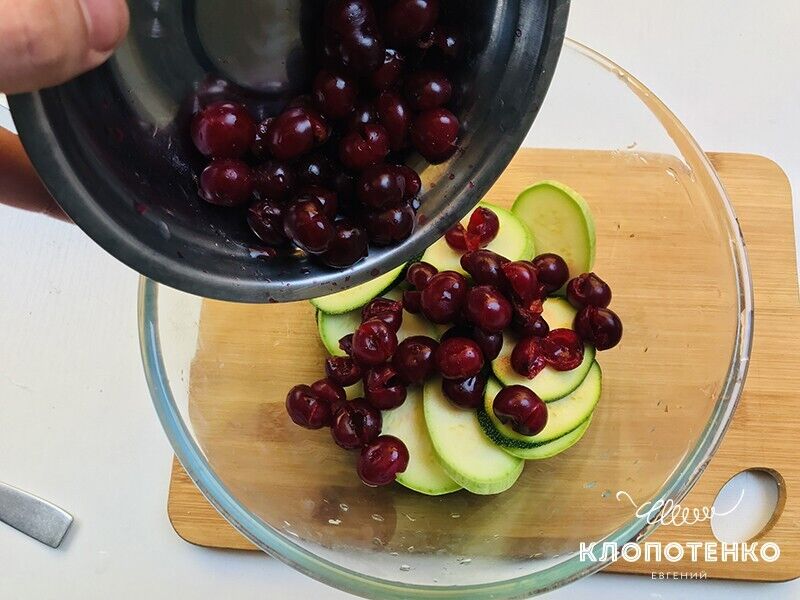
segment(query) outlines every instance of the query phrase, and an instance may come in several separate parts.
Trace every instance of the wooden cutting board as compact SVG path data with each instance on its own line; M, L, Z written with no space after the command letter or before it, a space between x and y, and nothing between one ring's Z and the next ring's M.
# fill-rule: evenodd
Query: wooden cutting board
M720 488L737 473L750 469L767 470L779 483L779 500L775 515L758 538L778 543L782 557L775 563L731 562L625 563L621 561L608 568L612 571L649 574L654 571L706 572L709 577L777 582L800 576L800 537L796 534L800 516L800 496L795 495L794 485L800 485L800 466L796 459L795 441L800 427L796 409L800 375L792 354L800 335L800 304L798 298L791 192L787 177L775 163L761 156L717 153L709 155L732 200L746 238L755 286L757 330L745 393L723 443L683 505L690 507L711 506ZM584 193L600 219L611 215L602 208L628 201L619 190L666 192L662 165L626 168L615 153L548 150L522 150L486 199L505 205L523 188L544 177L561 180ZM190 543L211 547L248 550L256 549L212 508L176 461L173 466L168 505L169 517L178 535ZM207 424L210 418L235 423L238 403L225 404L227 390L194 390L189 411ZM661 526L649 540L662 542L715 541L709 522L683 527ZM201 336L206 318L212 331L219 323L216 337L206 336L205 344L235 344L235 330L228 337L226 319L231 319L224 304L204 301ZM639 210L623 205L616 228L621 236L634 238L637 220L650 218L647 202L657 202L661 196L643 198ZM677 167L671 174L677 184L691 185ZM614 244L613 235L598 238L599 244ZM599 472L597 494L602 492L602 468ZM603 275L609 266L605 264L597 270Z

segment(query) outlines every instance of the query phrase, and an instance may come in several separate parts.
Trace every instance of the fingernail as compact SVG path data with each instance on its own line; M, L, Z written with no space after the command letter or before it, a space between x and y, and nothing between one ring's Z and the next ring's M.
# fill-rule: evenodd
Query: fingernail
M124 34L124 25L127 20L127 8L123 0L79 0L87 26L89 44L93 50L100 52L107 52L116 47Z

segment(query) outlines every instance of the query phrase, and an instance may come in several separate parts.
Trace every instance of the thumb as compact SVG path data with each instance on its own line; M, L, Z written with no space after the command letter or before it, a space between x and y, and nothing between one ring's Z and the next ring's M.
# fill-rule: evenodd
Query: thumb
M129 18L125 0L0 0L0 92L15 93L30 91L58 84L99 65L107 59L126 34Z

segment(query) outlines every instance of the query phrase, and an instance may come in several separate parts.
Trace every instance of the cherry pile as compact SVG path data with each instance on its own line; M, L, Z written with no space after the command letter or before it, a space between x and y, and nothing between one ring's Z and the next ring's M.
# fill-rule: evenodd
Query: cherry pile
M368 245L392 246L406 239L413 232L421 185L419 174L403 164L409 151L416 150L431 163L445 162L458 149L460 119L448 109L455 89L446 71L463 55L464 37L461 30L440 20L440 0L328 0L322 15L317 69L307 93L291 100L281 112L257 122L242 102L219 100L200 108L191 121L190 134L196 149L210 161L199 176L199 196L209 203L225 207L247 206L247 223L260 242L270 247L269 255L293 245L324 264L338 269L350 266L368 254Z
M566 261L554 254L542 254L529 261L512 261L485 248L497 234L497 216L488 208L475 210L466 228L457 224L448 234L448 240L463 240L465 250L459 262L469 278L456 271L440 271L426 262L414 263L406 270L402 302L378 297L362 308L360 326L338 342L345 355L325 359L326 378L311 385L296 385L286 397L286 408L294 423L312 430L330 426L334 441L344 449L361 451L357 470L363 482L372 486L388 484L408 465L408 451L403 442L391 436L381 435L381 411L395 409L405 402L408 388L437 375L442 378L442 392L459 408L473 410L482 405L491 363L502 351L505 330L513 331L518 339L510 357L515 371L531 380L547 366L560 371L574 370L583 362L584 342L603 350L613 347L621 340L622 325L618 316L607 307L611 299L610 287L592 272L570 279ZM493 410L498 419L523 435L532 436L542 431L547 422L547 408L544 402L526 386L515 385L504 388L494 399ZM550 329L542 316L543 300L566 285L567 299L578 310L573 329ZM405 312L423 315L430 323L450 325L438 341L428 336L411 336L400 342L397 335ZM363 382L363 397L347 402L344 387Z

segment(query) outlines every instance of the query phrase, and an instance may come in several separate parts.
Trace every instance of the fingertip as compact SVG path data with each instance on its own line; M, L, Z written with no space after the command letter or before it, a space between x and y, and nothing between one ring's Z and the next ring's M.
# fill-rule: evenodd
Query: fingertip
M0 90L7 93L28 92L62 83L103 63L125 37L129 23L128 7L125 0L0 0Z
M129 21L129 15L126 0L79 0L86 24L88 43L92 51L93 57L102 62L124 38L127 32Z

